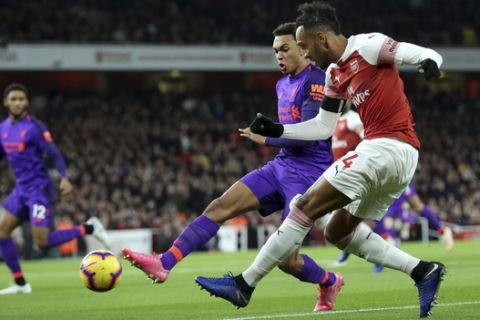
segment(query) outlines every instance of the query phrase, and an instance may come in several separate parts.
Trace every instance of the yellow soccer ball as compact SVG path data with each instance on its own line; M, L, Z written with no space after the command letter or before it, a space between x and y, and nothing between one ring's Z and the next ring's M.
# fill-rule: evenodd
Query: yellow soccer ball
M122 275L122 267L120 262L114 254L106 250L96 250L87 254L83 259L80 266L80 277L87 288L96 292L105 292L110 290L117 286L121 279Z

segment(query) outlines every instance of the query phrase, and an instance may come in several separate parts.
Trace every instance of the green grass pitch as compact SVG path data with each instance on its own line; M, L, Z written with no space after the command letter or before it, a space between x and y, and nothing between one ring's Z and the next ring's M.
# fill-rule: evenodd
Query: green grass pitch
M140 319L235 319L239 320L272 319L412 319L418 318L418 303L417 292L410 278L401 272L386 270L380 274L373 274L372 265L356 257L350 259L347 266L338 269L331 269L330 265L340 252L332 247L310 247L303 250L323 265L332 270L338 270L344 275L346 283L337 300L335 311L321 314L312 312L316 297L316 286L302 282L277 270L268 275L255 291L249 306L238 310L224 300L212 297L197 287L193 280L196 275L211 276L220 276L229 270L235 274L247 267L254 258L256 251L232 254L216 253L194 253L178 265L166 283L161 285L152 285L142 272L132 267L123 259L123 279L117 288L108 293L95 293L84 288L78 274L80 259L24 262L23 267L27 280L32 284L33 293L29 295L0 296L0 319L34 319L38 320L63 319L101 320ZM402 248L409 253L428 260L438 260L446 263L448 273L440 291L440 304L433 309L433 319L480 319L480 241L457 242L454 252L446 254L440 244L435 242L428 245L417 243L404 244ZM0 288L8 285L11 280L5 264L0 264Z

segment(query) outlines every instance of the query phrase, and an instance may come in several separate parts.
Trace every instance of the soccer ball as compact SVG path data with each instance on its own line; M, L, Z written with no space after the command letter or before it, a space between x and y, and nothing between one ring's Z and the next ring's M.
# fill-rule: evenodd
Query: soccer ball
M120 262L114 254L109 251L103 250L96 250L87 254L83 259L80 266L80 276L83 282L88 289L98 292L104 292L112 289L120 282L122 274L122 267Z

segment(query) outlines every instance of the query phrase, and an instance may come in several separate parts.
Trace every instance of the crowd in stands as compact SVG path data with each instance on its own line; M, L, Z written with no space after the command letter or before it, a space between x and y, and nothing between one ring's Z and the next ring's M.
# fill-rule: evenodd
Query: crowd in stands
M158 94L101 96L97 94L55 94L48 96L33 96L31 111L47 124L68 163L70 177L76 188L74 196L58 202L57 211L58 218L66 217L78 224L91 215L99 216L110 229L154 227L165 243L169 243L191 219L202 213L207 204L222 193L241 176L271 159L277 153L276 149L254 144L238 136L237 128L246 127L257 111L274 116L275 96L252 92L236 92L226 95L184 95L170 96ZM413 96L413 109L416 116L418 132L423 143L418 170L415 180L418 192L444 220L459 224L480 224L480 150L477 127L480 122L480 102L459 97L426 92ZM5 160L1 162L0 196L2 200L12 188L13 180ZM262 222L258 215L252 213L248 222L254 225Z
M116 0L96 0L76 1L48 0L26 1L0 0L0 41L4 44L11 42L43 43L48 42L75 43L126 43L137 44L141 43L158 44L242 44L271 45L271 31L281 22L291 21L296 17L296 6L305 0L265 0L250 2L242 0L219 1L215 0L193 0L171 1L143 0L138 1ZM477 12L477 0L462 0L453 2L448 0L419 0L397 1L368 0L357 2L346 0L338 0L333 2L342 23L343 31L346 35L358 33L378 31L389 35L400 41L406 41L428 46L472 46L479 45L480 23Z
M435 212L438 212L442 220L460 224L480 224L480 184L478 179L480 175L480 143L477 126L480 120L480 100L471 98L467 98L449 94L433 94L426 91L421 94L416 94L412 99L417 128L422 144L415 182L417 190L423 199L432 206Z
M161 227L167 221L181 221L200 214L208 203L244 174L272 158L277 151L273 148L256 145L239 137L236 128L246 126L257 112L272 114L275 109L275 98L267 94L237 92L227 96L215 95L210 96L188 95L169 96L152 93L139 98L132 95L102 96L95 94L69 95L55 94L49 97L34 97L32 111L47 123L68 163L70 177L77 189L74 198L60 203L59 214L74 214L75 219L82 220L82 215L99 215L112 228ZM480 190L477 179L480 175L480 142L476 138L476 124L480 123L480 106L478 101L427 92L413 97L413 106L419 134L423 142L416 182L417 190L441 215L443 219L460 223L480 223ZM12 187L11 176L2 174L2 198Z

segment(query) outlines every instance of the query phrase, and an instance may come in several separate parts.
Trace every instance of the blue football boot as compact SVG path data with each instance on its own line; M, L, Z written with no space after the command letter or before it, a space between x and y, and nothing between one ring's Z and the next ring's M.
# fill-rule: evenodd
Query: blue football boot
M446 274L446 267L442 263L438 262L431 262L431 267L429 271L423 279L419 281L415 284L418 290L420 306L420 317L423 318L428 317L431 313L431 308L437 303L438 293L440 286L440 284Z
M240 287L232 273L228 272L223 278L211 278L203 277L199 276L195 278L196 283L203 289L207 290L210 294L224 299L230 302L235 306L239 308L247 306L250 300L253 289L249 290L244 290Z

